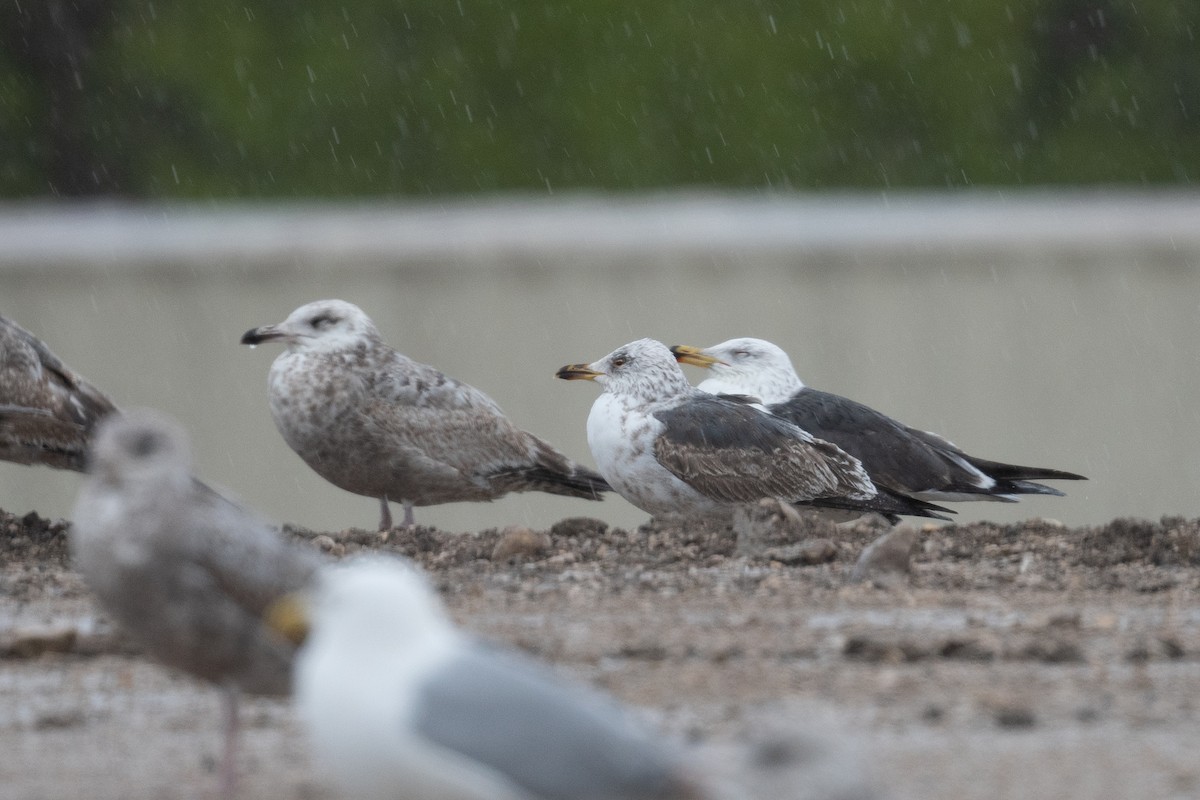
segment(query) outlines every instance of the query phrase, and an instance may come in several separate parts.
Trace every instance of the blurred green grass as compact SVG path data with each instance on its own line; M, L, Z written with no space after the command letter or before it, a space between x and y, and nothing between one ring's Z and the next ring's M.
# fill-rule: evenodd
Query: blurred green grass
M690 2L419 0L187 2L183 0L43 0L0 5L0 195L11 198L102 194L141 198L243 198L419 196L499 191L644 190L681 186L760 190L1055 184L1188 184L1200 159L1200 58L1196 58L1200 4L1090 0L815 2Z

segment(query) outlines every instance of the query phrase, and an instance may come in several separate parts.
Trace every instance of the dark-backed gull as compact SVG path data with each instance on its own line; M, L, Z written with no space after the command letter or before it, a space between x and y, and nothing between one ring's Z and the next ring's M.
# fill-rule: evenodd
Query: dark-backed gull
M366 555L321 570L314 591L281 604L270 616L280 630L306 637L296 662L296 702L320 765L346 796L368 800L455 798L462 800L663 800L701 797L676 751L632 722L614 700L558 678L542 665L522 655L477 641L456 629L424 576L401 559Z
M973 457L939 435L911 428L867 406L838 395L813 389L802 383L785 351L768 341L741 337L704 349L681 345L670 348L680 362L708 368L712 375L697 386L708 393L742 393L758 397L771 412L795 424L819 438L830 441L860 460L876 485L933 502L983 500L1015 502L1021 494L1063 495L1060 491L1033 481L1044 480L1085 480L1084 476L1059 470L1002 463Z
M702 393L690 385L669 349L657 340L643 339L628 344L592 364L571 364L557 371L558 378L596 380L603 391L592 407L587 424L588 442L599 469L611 486L634 505L654 515L672 513L694 514L770 498L785 502L862 512L877 511L894 521L901 514L937 517L943 509L875 487L857 460L830 443L817 439L789 422L765 413L741 399Z
M88 444L96 422L116 410L113 403L101 392L70 369L52 353L42 341L12 321L0 315L0 459L21 464L42 465L78 471L84 471Z
M549 444L513 425L493 400L483 392L401 354L386 344L370 319L356 306L340 300L321 300L299 307L282 323L255 328L242 335L242 344L282 341L287 348L272 364L269 377L269 401L275 423L289 446L317 473L341 489L381 500L380 531L392 528L388 500L404 503L404 526L413 526L413 507L463 501L490 501L511 492L539 491L598 501L609 488L600 475L577 464Z
M153 411L136 409L101 422L91 451L89 473L77 500L70 537L73 562L108 613L157 660L223 688L226 738L221 772L224 795L231 795L235 777L238 691L269 695L288 694L294 644L266 626L263 616L270 605L285 594L303 589L320 562L315 552L288 545L279 532L191 476L188 437L175 421Z

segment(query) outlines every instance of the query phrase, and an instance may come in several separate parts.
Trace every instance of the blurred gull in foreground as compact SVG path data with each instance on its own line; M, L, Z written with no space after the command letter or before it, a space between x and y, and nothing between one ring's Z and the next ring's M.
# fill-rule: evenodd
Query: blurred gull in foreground
M0 315L0 459L21 464L42 465L78 471L84 471L88 443L97 422L116 410L114 404L101 392L70 369L52 353L42 341L12 321Z
M346 795L363 800L449 798L465 800L584 800L663 800L704 797L686 773L677 754L660 739L636 727L610 698L561 680L543 666L520 655L481 643L456 630L424 576L400 559L364 557L322 570L312 594L301 593L279 604L269 616L281 630L306 639L296 663L296 702L310 733L316 756Z
M742 399L713 396L691 387L668 347L657 341L645 338L623 346L596 363L565 365L556 376L567 380L586 379L600 382L603 391L592 407L587 423L588 442L601 473L620 495L650 514L678 513L695 514L771 498L787 503L862 512L877 511L895 522L901 514L938 517L939 507L874 486L856 458L785 421L762 412Z
M242 344L282 341L287 349L273 361L269 376L270 406L276 425L290 447L319 475L344 490L381 500L380 531L392 528L389 499L404 504L404 527L413 526L413 507L463 501L491 501L511 492L539 491L597 501L609 487L599 475L577 464L543 440L512 425L495 402L484 393L389 348L370 319L356 306L340 300L321 300L297 308L283 323L255 328L242 335Z
M264 624L263 614L278 597L306 586L320 561L315 553L288 544L277 531L192 477L187 436L174 420L151 410L134 410L101 423L92 451L89 475L78 497L71 534L72 561L107 612L157 660L220 686L225 691L226 731L221 773L223 795L232 795L236 776L237 692L271 695L288 694L294 645Z
M1043 480L1087 480L1083 476L1063 471L990 461L971 456L938 435L913 429L867 406L847 398L807 387L800 379L785 351L768 341L739 337L705 349L682 345L670 348L680 362L707 368L713 374L697 386L702 391L717 394L746 394L759 399L772 413L795 424L815 437L834 443L861 462L875 484L903 494L935 502L985 500L1015 502L1023 494L1063 495L1059 490L1034 481Z

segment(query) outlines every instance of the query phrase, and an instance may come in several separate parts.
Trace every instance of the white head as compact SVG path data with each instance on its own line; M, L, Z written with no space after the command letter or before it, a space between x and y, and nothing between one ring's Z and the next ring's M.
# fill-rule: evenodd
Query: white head
M768 405L785 401L804 386L785 351L770 342L754 338L736 338L704 349L682 345L672 346L671 351L679 362L708 368L711 375L698 385L699 390L711 393L750 394Z
M192 457L187 433L173 418L152 409L130 409L120 413L111 414L100 423L92 443L88 458L88 471L92 479L113 488L190 486Z
M322 568L310 588L279 599L266 613L267 624L294 641L301 642L294 668L294 692L297 711L308 727L316 758L348 797L379 798L422 796L420 792L405 794L398 780L422 773L407 757L411 733L405 730L419 687L456 648L459 635L447 618L439 600L419 570L403 559L376 554L351 558Z
M311 302L296 309L281 323L263 326L247 331L241 339L241 343L253 346L264 342L281 341L285 343L289 351L335 352L356 347L366 340L381 341L380 334L369 317L358 307L348 302L334 299Z
M453 628L439 598L422 573L407 561L396 557L362 556L328 567L319 574L308 612L313 643L334 648L348 655L378 648L397 648L417 651L432 638L452 635Z
M659 341L646 338L624 345L603 358L590 364L573 364L562 367L555 376L567 380L595 380L607 392L649 402L664 400L691 392L691 387L670 350Z

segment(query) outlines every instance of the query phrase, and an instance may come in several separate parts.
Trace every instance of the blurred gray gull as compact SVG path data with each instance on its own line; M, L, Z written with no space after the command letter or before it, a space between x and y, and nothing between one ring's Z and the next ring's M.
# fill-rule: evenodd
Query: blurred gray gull
M873 482L896 492L934 502L986 500L1016 503L1018 494L1063 495L1061 491L1034 481L1043 480L1087 480L1084 476L1059 470L1002 463L971 456L937 434L913 429L861 403L804 385L785 351L762 339L736 338L705 349L677 344L672 350L679 362L707 368L713 375L698 385L699 390L716 394L745 394L755 396L774 414L839 447L862 462Z
M404 504L404 527L413 526L413 507L463 501L490 501L511 492L537 491L598 501L609 488L600 475L577 464L549 444L513 425L488 395L433 368L402 355L386 344L370 319L357 307L341 300L321 300L296 308L283 323L251 329L240 340L247 345L281 340L287 348L272 364L269 377L269 402L275 422L288 445L319 475L344 490L381 500L380 531L392 528L389 499Z
M566 365L557 372L558 378L596 380L603 388L586 421L588 442L600 472L619 494L651 515L670 513L695 514L771 498L787 503L882 514L893 522L902 514L937 517L938 507L876 488L857 460L834 445L811 436L803 430L740 399L703 393L690 385L669 349L657 340L643 339L627 344L595 363Z
M109 398L66 366L35 336L12 321L0 315L0 460L30 465L40 465L84 472L88 444L96 423L117 409Z
M189 444L185 433L173 419L149 410L133 410L100 423L92 450L89 475L78 497L70 539L73 562L106 611L158 661L218 685L224 690L225 744L221 772L223 794L232 794L235 777L238 692L282 696L289 692L294 645L266 625L263 615L275 600L306 585L320 562L317 553L289 545L278 531L192 477Z
M613 699L557 677L547 667L522 655L474 639L454 627L440 601L421 573L399 558L366 555L322 570L313 590L281 603L271 617L280 630L305 640L296 662L296 704L320 765L347 797L371 800L454 798L461 800L665 800L703 797L700 785L674 749L636 724Z

